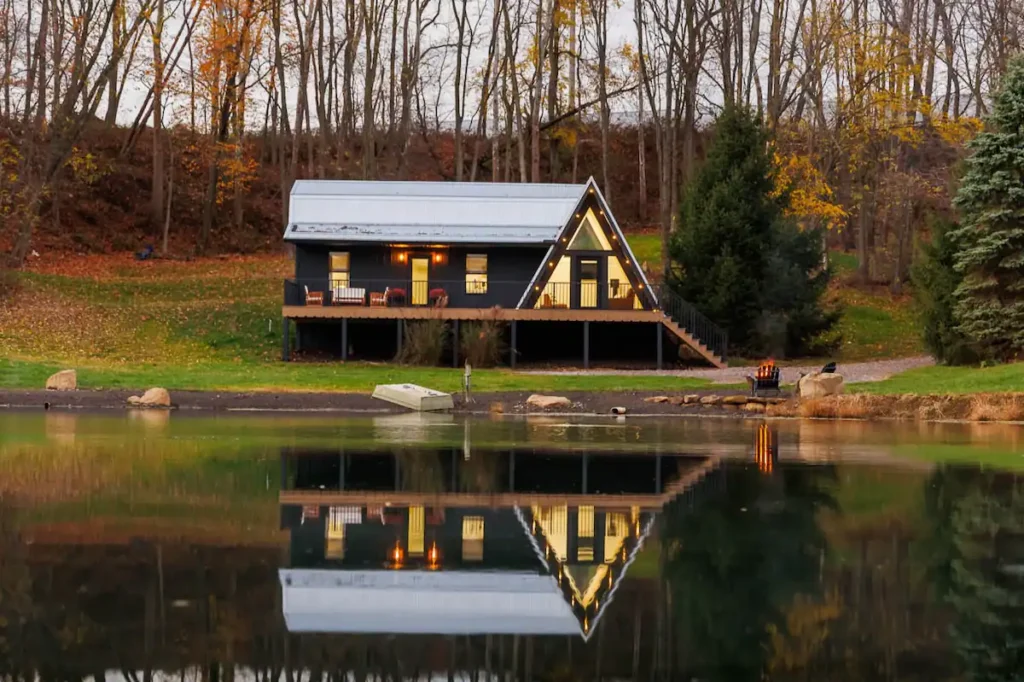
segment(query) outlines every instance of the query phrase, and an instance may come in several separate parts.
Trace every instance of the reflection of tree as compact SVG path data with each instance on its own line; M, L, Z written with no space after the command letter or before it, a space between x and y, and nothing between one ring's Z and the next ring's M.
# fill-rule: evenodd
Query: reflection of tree
M834 506L834 501L823 485L835 476L829 467L785 467L766 477L752 467L730 468L717 475L725 476L724 489L691 510L686 500L678 500L665 509L661 523L665 586L669 594L673 646L666 647L675 659L663 662L673 671L682 668L687 678L743 680L760 680L767 667L773 640L788 631L785 611L799 594L815 597L820 589L820 569L827 543L815 519L820 509Z
M20 541L13 508L6 506L0 497L0 677L11 675L23 667L24 627L30 620L32 607L30 574L24 557L24 548Z
M1024 478L1010 474L960 468L940 470L933 478L929 503L935 517L936 566L947 568L936 573L936 586L946 597L954 612L954 623L951 629L954 645L971 680L978 682L1020 680L1024 666Z

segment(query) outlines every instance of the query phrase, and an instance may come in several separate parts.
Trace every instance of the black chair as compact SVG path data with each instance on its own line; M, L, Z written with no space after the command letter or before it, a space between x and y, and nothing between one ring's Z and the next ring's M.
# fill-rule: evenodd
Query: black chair
M827 363L822 369L820 373L827 374L831 374L836 372L837 366L835 361Z
M751 387L751 396L756 396L760 392L774 391L777 395L781 393L780 383L781 373L778 365L760 365L755 376L747 376L747 380Z

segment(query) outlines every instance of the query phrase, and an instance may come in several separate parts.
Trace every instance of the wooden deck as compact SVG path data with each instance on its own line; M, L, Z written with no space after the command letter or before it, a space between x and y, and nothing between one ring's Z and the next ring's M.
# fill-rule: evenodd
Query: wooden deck
M455 320L480 320L493 319L505 321L641 322L656 323L662 321L663 315L660 311L632 310L546 308L540 309L490 308L438 308L425 306L417 307L374 307L353 305L341 306L282 306L282 317L294 320L352 319L392 319L411 320L432 319Z
M283 505L324 506L384 506L407 507L411 506L469 508L502 508L534 506L593 506L602 510L638 508L646 510L658 510L701 481L721 464L719 456L712 456L669 483L661 493L641 494L550 494L528 493L454 493L448 492L430 493L403 491L285 491L279 492L279 503Z

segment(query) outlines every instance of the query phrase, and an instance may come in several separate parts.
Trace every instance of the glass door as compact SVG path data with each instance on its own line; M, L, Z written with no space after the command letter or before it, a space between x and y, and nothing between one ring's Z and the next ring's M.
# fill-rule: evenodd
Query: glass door
M412 278L411 285L411 301L412 305L427 305L428 301L429 285L428 275L430 258L426 257L415 257L411 259Z
M578 261L578 275L577 279L578 293L578 307L583 308L597 308L599 303L600 262L598 258L592 258L580 257Z

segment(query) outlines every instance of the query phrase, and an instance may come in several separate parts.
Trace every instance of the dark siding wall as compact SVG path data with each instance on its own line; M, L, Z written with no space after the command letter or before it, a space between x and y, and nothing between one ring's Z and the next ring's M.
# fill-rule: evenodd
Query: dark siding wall
M529 247L468 247L460 246L445 250L447 262L440 264L430 263L429 278L431 288L444 288L449 296L451 305L461 307L489 307L497 305L507 308L515 307L547 251L547 246ZM391 264L391 248L379 245L357 245L339 246L317 245L297 245L295 250L296 278L311 287L324 287L328 276L329 253L333 251L349 251L352 286L365 288L369 291L383 291L386 286L408 288L411 277L411 263ZM467 254L486 254L488 258L488 293L483 295L465 294L465 270ZM409 248L410 257L431 255L429 249Z

